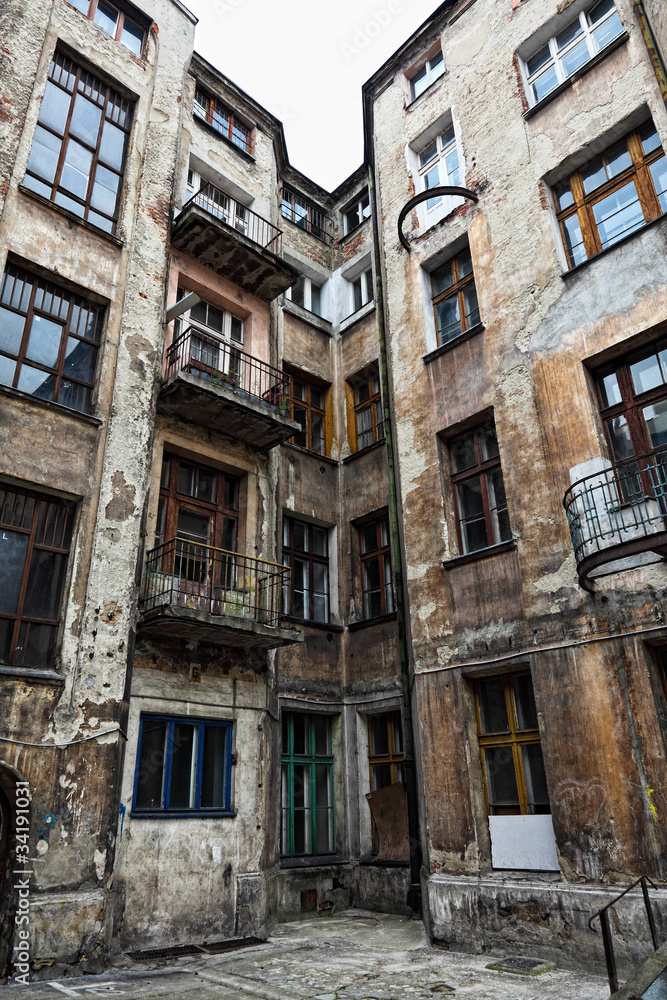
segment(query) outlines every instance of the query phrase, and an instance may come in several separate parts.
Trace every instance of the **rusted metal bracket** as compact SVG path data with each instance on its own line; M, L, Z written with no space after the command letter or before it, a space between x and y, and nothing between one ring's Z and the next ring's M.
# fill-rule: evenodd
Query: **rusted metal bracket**
M421 192L408 201L403 208L399 216L398 223L398 231L399 239L403 247L410 253L411 247L403 231L403 224L408 214L419 204L434 197L443 196L457 196L470 200L476 204L479 198L471 190L461 187L449 186L433 187L426 191Z

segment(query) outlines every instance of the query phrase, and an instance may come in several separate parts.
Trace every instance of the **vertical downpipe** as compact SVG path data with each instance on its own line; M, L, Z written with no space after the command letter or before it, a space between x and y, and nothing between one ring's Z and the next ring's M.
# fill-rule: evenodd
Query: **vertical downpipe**
M667 71L644 7L643 0L631 0L634 12L647 49L664 103L667 107Z

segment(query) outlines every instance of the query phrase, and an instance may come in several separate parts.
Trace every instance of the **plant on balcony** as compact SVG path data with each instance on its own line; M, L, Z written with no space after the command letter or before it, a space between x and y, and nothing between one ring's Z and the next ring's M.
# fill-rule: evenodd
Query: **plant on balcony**
M233 372L226 372L216 369L211 373L210 381L212 385L221 386L226 386L234 389L238 388L239 382L239 377L237 373Z

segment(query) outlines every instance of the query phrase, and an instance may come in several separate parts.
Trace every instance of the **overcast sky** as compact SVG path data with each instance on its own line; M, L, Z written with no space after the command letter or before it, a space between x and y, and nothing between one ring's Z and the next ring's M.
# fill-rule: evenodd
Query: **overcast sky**
M324 3L319 0L183 0L188 8L199 18L195 41L196 50L284 123L291 164L331 191L361 164L363 154L361 85L439 5L438 0L338 0Z

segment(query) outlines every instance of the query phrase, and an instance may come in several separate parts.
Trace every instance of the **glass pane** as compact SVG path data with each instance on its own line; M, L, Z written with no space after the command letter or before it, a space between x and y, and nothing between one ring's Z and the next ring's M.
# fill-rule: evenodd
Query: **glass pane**
M314 715L311 721L314 732L315 748L315 754L319 756L329 756L331 753L331 730L330 719L325 716Z
M47 125L61 136L64 134L71 101L71 95L54 84L49 80L46 85L39 114L39 121Z
M614 4L613 0L602 0L602 2L596 5L588 14L589 24L594 25L613 10L614 10Z
M459 513L462 518L471 518L483 515L484 509L480 477L476 476L462 483L457 485L457 490L459 505Z
M487 473L487 488L489 496L490 510L494 533L493 543L497 543L510 540L511 536L504 485L501 470L498 468L491 472Z
M293 799L294 803L294 852L301 855L310 853L311 847L310 814L310 767L306 765L294 765Z
M620 461L635 454L626 417L622 415L606 421L606 426L609 434L614 460Z
M318 454L324 454L324 418L317 414L313 413L311 417L311 450Z
M312 535L313 553L320 556L327 557L327 531L317 527L312 527Z
M486 461L499 456L499 450L495 425L492 421L481 426L478 431L481 447L483 460Z
M287 755L289 751L289 743L288 739L289 735L289 721L290 717L288 713L282 713L281 734L281 751L283 755Z
M125 16L123 28L121 34L120 41L132 52L139 58L142 51L144 34L142 29Z
M540 49L534 56L527 60L526 66L529 76L531 76L550 61L551 57L549 45L547 44Z
M454 439L451 444L451 450L454 472L459 472L472 467L477 464L474 443L474 432L470 432Z
M196 543L206 544L210 538L211 517L209 515L192 510L188 508L180 507L178 511L177 530L178 537ZM192 549L194 552L197 547Z
M437 141L434 141L420 153L419 158L421 168L432 160L437 157L438 152Z
M379 591L382 580L382 575L380 569L379 557L373 557L363 562L364 588L365 591Z
M93 383L96 359L97 348L93 345L69 336L67 343L65 359L63 369L63 374L88 383Z
M18 601L28 544L28 536L2 528L0 532L0 613L7 614L15 614L18 607Z
M613 15L596 28L592 32L596 47L599 51L622 33L623 27L618 13L615 11ZM594 15L590 15L592 21Z
M321 288L312 282L311 283L311 311L318 315L321 315Z
M644 225L644 217L634 181L632 181L594 205L593 210L599 233L601 244L603 249Z
M585 248L583 236L579 221L578 215L574 214L562 222L566 248L568 256L570 267L574 267L581 263L587 259L587 253Z
M61 140L38 126L35 131L33 142L27 167L28 171L32 172L50 183L54 181L61 147ZM50 192L45 196L50 197Z
M19 351L24 330L25 318L0 306L0 350L5 351L10 354L16 355Z
M55 655L58 626L50 625L31 623L28 627L27 636L22 654L22 662L24 666L47 668L52 667Z
M599 384L603 407L611 406L621 402L622 398L616 374L612 373L600 379Z
M95 175L95 181L91 197L91 205L97 210L110 216L114 215L116 206L117 196L120 177L99 163Z
M667 401L663 400L643 409L643 415L649 435L652 448L657 448L667 444Z
M581 173L584 191L587 195L603 184L607 182L608 179L604 164L603 158L599 157L582 169Z
M656 354L652 353L647 357L640 360L630 365L630 370L635 392L639 394L662 385L664 382L663 374Z
M553 63L552 65L536 78L531 85L535 101L538 102L550 93L559 83L556 67Z
M20 370L19 379L17 388L22 391L43 399L52 400L55 389L56 376L37 369L24 363Z
M509 732L509 727L503 678L494 678L478 682L477 689L482 734Z
M533 730L538 728L537 710L535 705L532 681L530 674L524 674L512 678L512 683L518 730Z
M289 838L289 769L288 765L283 765L281 771L281 855L288 855L290 851Z
M427 67L425 65L411 80L413 95L413 99L415 99L422 94L428 85Z
M331 833L331 821L332 817L331 800L331 784L330 767L318 764L315 769L316 791L316 853L323 854L330 853L333 848Z
M301 714L293 714L291 717L293 721L293 753L296 755L304 755L310 752L310 747L307 740L308 730L308 717Z
M171 766L171 783L169 805L169 809L195 808L195 792L197 757L197 726L179 722L174 724Z
M68 142L60 183L61 187L83 200L86 196L93 154L71 138Z
M222 726L205 725L204 730L204 743L202 761L201 796L200 804L202 808L225 808L226 753L227 733L227 728Z
M16 363L0 355L0 384L9 385L13 385L16 368Z
M370 742L371 756L375 757L389 754L388 717L387 713L375 716L371 716L369 720Z
M304 279L301 275L291 288L291 301L300 306L304 306L305 283Z
M528 810L528 814L550 814L550 808L541 745L538 743L523 745L521 749L526 789Z
M650 165L650 170L657 196L663 213L667 211L667 159L663 156Z
M141 731L141 744L137 779L136 808L141 809L155 809L162 808L163 780L163 774L167 729L167 721L143 720Z
M458 292L451 296L436 304L436 321L439 345L443 345L456 337L461 333L461 328L459 304L459 297Z
M639 129L639 135L642 143L643 151L645 155L660 146L660 139L653 123L650 121Z
M102 113L101 108L87 99L81 94L77 94L72 113L70 128L70 133L83 141L89 146L96 147Z
M112 38L115 37L118 15L117 11L103 0L99 0L94 19L95 23L102 27Z
M54 368L57 362L63 330L63 326L41 316L34 315L28 345L26 352L26 357L40 364Z
M122 168L126 134L119 128L107 120L104 125L103 130L99 153L99 159L105 164L118 170Z
M301 430L295 433L293 440L298 446L306 448L307 446L307 412L304 408L294 405L292 415L294 420L301 425Z
M556 36L556 45L558 50L561 51L574 41L579 36L582 34L582 28L579 18L578 18L572 22Z
M556 187L554 193L558 210L563 210L574 204L574 199L569 182L567 182Z
M360 529L361 545L362 553L367 553L376 550L378 546L377 541L377 522L372 522L372 523L365 525Z
M511 746L500 746L498 747L485 747L483 752L486 772L490 815L515 815L520 814L520 808L512 748Z
M58 620L66 571L67 559L65 555L34 549L32 555L22 615L29 617L52 620Z
M565 76L569 76L589 60L590 56L587 40L583 39L560 58L561 63Z
M452 285L454 281L453 270L453 261L449 261L434 271L432 275L433 295L436 296L440 294Z
M390 764L382 764L371 766L372 788L372 792L386 787L392 784L392 769Z
M0 619L0 664L5 665L9 663L11 654L11 649L14 625L14 620Z
M458 281L472 272L473 268L470 250L468 248L455 258Z
M474 282L471 282L463 288L463 297L465 312L465 327L469 330L476 326L480 321L480 315L476 290Z

